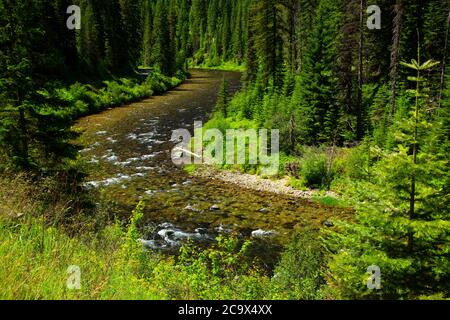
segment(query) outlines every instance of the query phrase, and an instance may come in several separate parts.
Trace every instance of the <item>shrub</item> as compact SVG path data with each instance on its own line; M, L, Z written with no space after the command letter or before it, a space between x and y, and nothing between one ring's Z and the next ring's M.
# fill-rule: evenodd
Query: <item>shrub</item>
M321 242L318 238L318 230L306 229L294 235L290 243L282 254L280 263L275 269L274 276L272 280L273 288L275 297L283 299L310 300L323 299L323 288L325 284L324 278L322 274L322 270L324 263L324 251Z
M300 169L300 176L302 181L306 187L311 188L317 188L321 189L325 188L329 188L334 178L335 173L333 166L333 161L323 150L316 148L308 148L304 154L301 160Z
M280 152L280 172L295 178L299 178L300 168L300 164L298 158L294 156L288 155L287 156L284 152Z

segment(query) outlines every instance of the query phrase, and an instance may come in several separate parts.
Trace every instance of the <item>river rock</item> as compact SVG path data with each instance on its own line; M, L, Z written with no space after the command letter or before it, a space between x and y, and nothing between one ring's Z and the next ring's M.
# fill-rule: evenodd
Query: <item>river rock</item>
M189 211L195 212L199 212L200 210L190 205L187 205L184 209L184 210Z
M266 231L261 229L257 229L259 230L256 230L251 233L252 237L259 238L261 238L273 236L277 233L274 231Z
M326 220L324 223L325 226L328 227L334 227L333 221L332 223L330 220Z
M139 244L140 243L146 248L155 250L156 249L161 249L163 246L156 244L158 243L154 240L150 240L138 239Z
M208 231L206 228L197 228L196 230L195 228L195 232L200 235L206 235Z
M228 234L232 232L232 229L228 228L224 227L226 226L221 225L215 229L217 232L225 234Z

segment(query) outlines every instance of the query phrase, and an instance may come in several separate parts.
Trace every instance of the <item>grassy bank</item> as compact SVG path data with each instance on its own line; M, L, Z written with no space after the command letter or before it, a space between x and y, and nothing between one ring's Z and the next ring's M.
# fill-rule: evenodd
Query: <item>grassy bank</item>
M208 60L201 63L195 62L192 59L189 63L190 68L196 68L210 70L230 71L237 72L245 72L246 68L247 67L243 64L239 64L235 62L231 61L210 61Z
M3 175L0 195L4 201L0 205L0 267L0 299L276 299L319 298L322 294L322 278L315 268L320 261L317 254L321 250L312 250L317 243L302 235L302 243L297 239L287 249L273 275L262 271L257 260L251 255L252 243L229 238L218 238L216 244L204 251L188 244L181 248L178 256L172 257L145 250L138 241L144 204L140 203L127 224L104 222L104 227L93 229L84 227L70 233L52 216L70 207L70 202L61 201L39 212L44 204L31 182L24 177L8 179ZM81 272L81 289L71 291L67 286L69 266L78 266ZM98 217L77 216L81 226L87 225Z
M119 106L124 104L138 101L149 97L156 94L161 94L181 84L186 78L186 74L179 72L174 76L170 77L154 72L146 78L120 78L112 80L108 80L96 85L76 83L68 87L49 89L48 94L54 96L67 103L66 111L72 118L76 118L101 111L105 109Z

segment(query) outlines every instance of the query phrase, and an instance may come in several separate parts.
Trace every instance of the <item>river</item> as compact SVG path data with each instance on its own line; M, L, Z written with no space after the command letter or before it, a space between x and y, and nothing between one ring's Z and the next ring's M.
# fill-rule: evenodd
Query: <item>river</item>
M174 248L188 238L204 242L211 242L220 233L236 233L245 238L249 237L270 239L271 243L283 243L291 236L294 230L310 226L320 226L329 218L347 214L345 209L334 207L326 207L308 200L239 188L233 184L191 176L182 169L175 166L171 160L171 153L174 143L170 141L173 129L185 128L193 132L194 121L207 121L210 116L217 97L217 92L223 76L230 82L230 92L235 93L240 87L240 74L231 72L192 70L192 76L180 86L160 96L155 96L140 102L112 109L80 119L75 126L83 132L80 142L86 148L81 152L88 163L88 181L86 186L91 189L99 189L101 193L119 204L123 214L128 215L140 199L146 202L145 223L148 227L143 237L145 246L155 249Z

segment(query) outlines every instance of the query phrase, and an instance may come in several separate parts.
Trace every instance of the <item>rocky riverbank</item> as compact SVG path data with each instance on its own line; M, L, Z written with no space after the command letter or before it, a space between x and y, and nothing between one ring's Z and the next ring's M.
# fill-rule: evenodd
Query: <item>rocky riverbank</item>
M318 190L299 190L289 186L289 178L285 177L276 179L269 179L256 175L243 173L236 171L222 170L212 166L203 165L198 167L194 172L193 175L205 178L223 181L229 183L231 183L243 188L259 191L267 192L299 198L303 198L310 199L316 196L329 196L336 197L335 193L328 191L325 194Z

